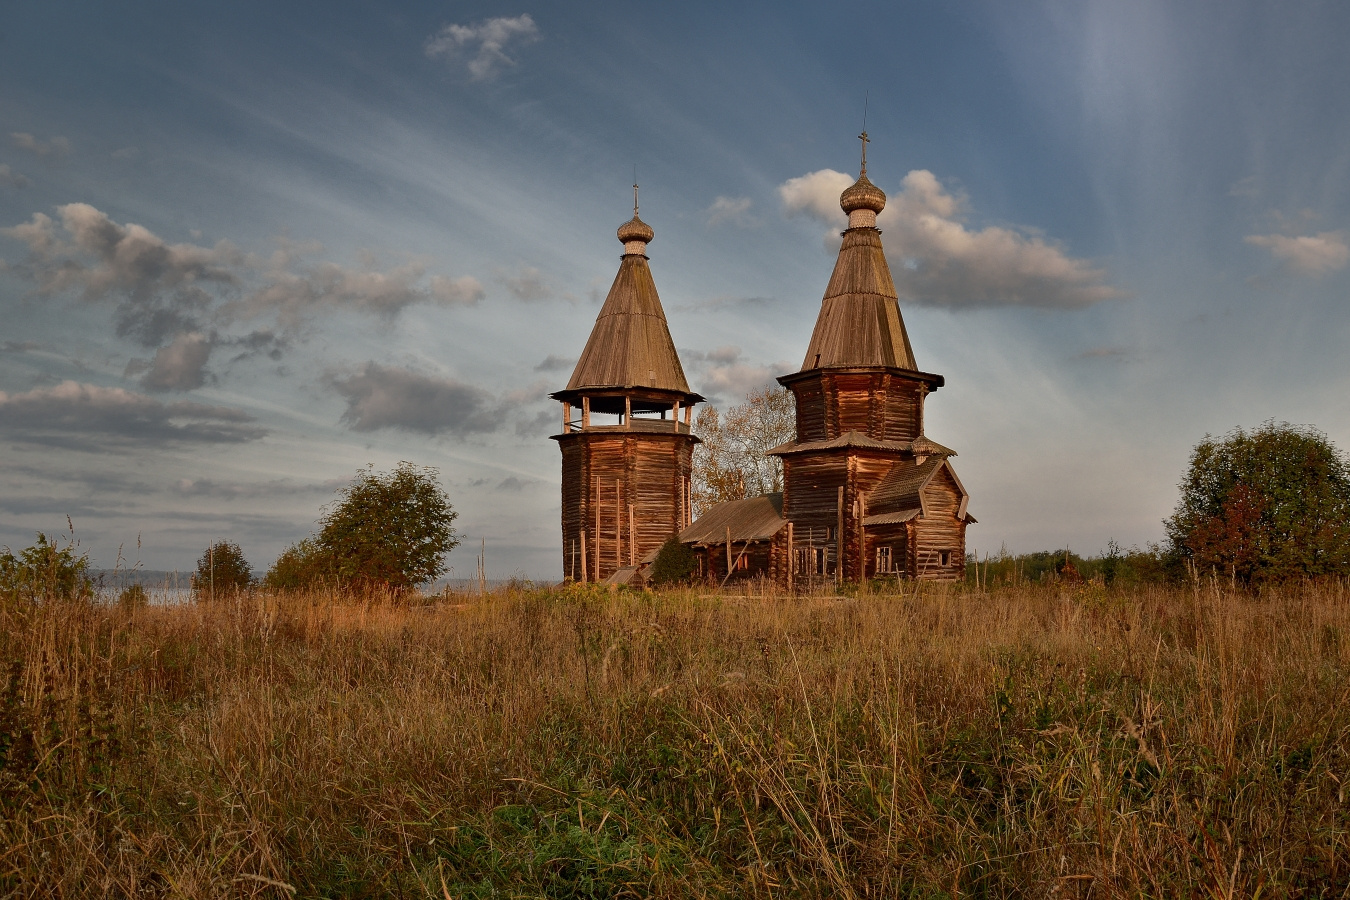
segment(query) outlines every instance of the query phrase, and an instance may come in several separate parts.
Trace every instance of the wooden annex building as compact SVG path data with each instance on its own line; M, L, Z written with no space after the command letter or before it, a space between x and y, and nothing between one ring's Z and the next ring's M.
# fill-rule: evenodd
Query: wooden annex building
M689 429L691 406L703 399L688 389L647 265L645 247L653 232L636 215L619 230L626 247L620 271L567 389L552 395L564 402L563 465L564 572L574 580L635 582L672 533L694 550L702 577L719 581L764 577L789 590L822 582L888 577L954 580L964 575L968 496L950 461L955 452L929 439L923 430L926 397L944 384L944 377L917 368L876 223L887 197L866 177L866 133L860 177L839 198L848 224L801 369L777 379L795 397L796 439L769 451L783 459L784 492L718 504L696 521L688 521L692 454L697 439ZM618 423L596 426L589 417L598 410L619 416ZM571 409L580 402L583 421L573 423Z

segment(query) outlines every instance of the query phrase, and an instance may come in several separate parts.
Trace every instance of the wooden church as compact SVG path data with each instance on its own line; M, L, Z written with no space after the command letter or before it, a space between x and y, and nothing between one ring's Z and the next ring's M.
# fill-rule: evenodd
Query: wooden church
M783 493L717 504L696 521L688 521L692 454L697 439L689 429L691 406L703 399L688 389L644 255L653 231L636 215L618 231L625 248L618 275L567 389L552 395L564 403L563 462L563 571L574 580L637 582L661 545L673 533L695 550L703 577L720 582L762 576L790 590L814 583L885 577L954 580L964 575L968 496L949 459L957 454L924 435L924 403L944 382L943 376L918 370L876 223L887 196L866 177L866 132L860 177L839 198L848 224L801 369L777 379L795 397L796 439L771 451L784 461ZM608 424L595 424L595 412L609 413ZM580 404L580 424L571 417Z

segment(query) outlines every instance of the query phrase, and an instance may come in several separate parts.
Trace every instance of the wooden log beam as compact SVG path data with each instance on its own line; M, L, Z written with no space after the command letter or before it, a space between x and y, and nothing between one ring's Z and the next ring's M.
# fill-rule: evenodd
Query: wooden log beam
M838 488L837 498L836 553L836 583L842 583L844 579L845 545L844 528L844 509L845 487L841 484Z

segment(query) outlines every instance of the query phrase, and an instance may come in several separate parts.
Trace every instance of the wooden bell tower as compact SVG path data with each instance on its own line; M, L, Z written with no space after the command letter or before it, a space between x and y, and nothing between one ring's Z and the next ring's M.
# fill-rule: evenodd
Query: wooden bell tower
M704 398L690 390L669 331L645 251L655 232L638 217L636 184L634 188L634 216L617 230L624 249L619 270L566 389L550 395L562 404L562 433L554 436L562 452L562 530L563 570L568 581L603 582L625 567L634 566L691 522L690 491L693 449L698 440L691 432L692 407Z

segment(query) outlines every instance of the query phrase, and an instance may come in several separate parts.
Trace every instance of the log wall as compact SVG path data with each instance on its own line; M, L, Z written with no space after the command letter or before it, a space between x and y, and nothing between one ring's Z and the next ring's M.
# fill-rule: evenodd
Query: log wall
M584 570L585 581L600 581L656 549L685 525L685 487L692 474L692 451L696 439L687 434L613 431L594 432L580 431L557 437L562 451L562 516L564 576L580 581L584 575L579 559L583 536L587 554Z
M924 492L925 515L914 522L915 551L912 555L914 576L938 580L956 580L964 577L966 523L958 517L961 493L945 468L937 473ZM945 551L948 555L947 565L941 565L941 555Z
M790 384L796 404L797 439L800 443L833 439L848 431L856 431L878 440L911 441L923 433L923 405L929 389L924 382L882 371L861 373L833 373L828 371Z

